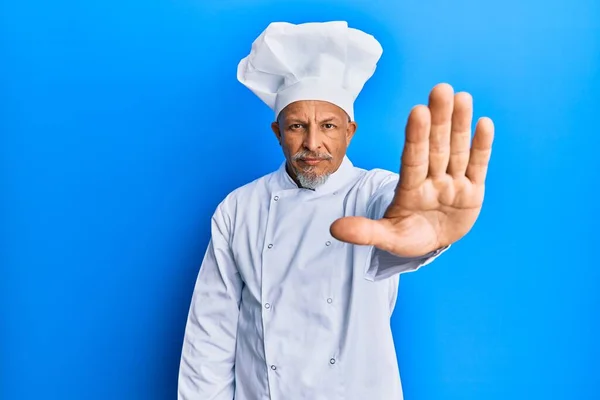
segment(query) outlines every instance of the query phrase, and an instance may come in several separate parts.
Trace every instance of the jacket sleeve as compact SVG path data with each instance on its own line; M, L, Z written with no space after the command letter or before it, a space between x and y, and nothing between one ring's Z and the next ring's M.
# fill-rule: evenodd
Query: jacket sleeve
M365 279L372 281L377 281L388 278L395 275L418 270L419 268L432 262L441 254L447 250L450 246L441 248L419 257L401 257L372 246L369 251L368 264ZM392 175L390 180L384 184L371 196L367 210L367 216L372 219L381 219L393 199L398 180L396 175Z
M239 308L243 284L230 247L229 222L220 205L211 221L211 236L195 285L185 331L181 357L178 381L178 400L232 400L234 396L234 373L235 353Z

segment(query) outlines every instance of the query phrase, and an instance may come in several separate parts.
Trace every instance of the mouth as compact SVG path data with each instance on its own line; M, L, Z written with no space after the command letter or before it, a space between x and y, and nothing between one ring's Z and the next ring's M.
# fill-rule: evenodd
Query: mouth
M303 158L298 161L300 161L308 165L315 166L313 165L317 165L323 161L325 161L324 159L312 158Z

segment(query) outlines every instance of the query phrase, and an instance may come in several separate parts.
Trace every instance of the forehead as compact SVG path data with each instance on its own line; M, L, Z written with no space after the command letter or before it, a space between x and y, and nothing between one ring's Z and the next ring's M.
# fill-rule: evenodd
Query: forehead
M317 119L332 118L336 118L343 119L346 114L341 108L331 103L323 101L307 100L305 101L298 101L291 104L284 108L282 115L284 119L301 118L309 118L316 117Z

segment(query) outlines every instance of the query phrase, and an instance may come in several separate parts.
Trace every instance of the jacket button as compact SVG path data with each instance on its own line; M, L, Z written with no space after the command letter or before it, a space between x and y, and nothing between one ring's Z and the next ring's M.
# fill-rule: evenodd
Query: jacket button
M330 364L332 364L332 365L336 363L336 362L335 358L331 358L330 360Z
M275 196L274 199L276 201L280 200L279 199L279 196Z
M326 243L326 246L330 246L331 244L330 240L329 242L328 240Z
M269 244L268 247L270 250L273 246L273 244Z
M272 370L276 370L277 369L275 365L271 365L270 367Z
M327 303L331 304L333 301L333 299L332 298L328 298L327 301Z
M270 309L271 306L270 303L265 303L265 307L266 309Z

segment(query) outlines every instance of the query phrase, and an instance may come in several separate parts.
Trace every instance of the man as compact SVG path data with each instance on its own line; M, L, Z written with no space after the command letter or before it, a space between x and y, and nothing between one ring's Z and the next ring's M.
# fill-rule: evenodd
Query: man
M198 275L186 329L181 360L178 391L180 400L336 400L400 400L402 392L390 323L397 295L399 274L414 271L433 260L471 229L482 207L485 178L492 145L493 125L488 118L478 121L471 148L472 99L467 93L454 94L449 84L437 85L431 92L428 106L415 106L408 118L400 175L378 169L367 171L353 166L345 153L357 128L352 104L373 72L383 50L374 38L341 22L299 24L273 23L253 42L251 53L238 64L238 79L275 111L272 128L286 158L278 170L231 192L219 205L212 218L211 239Z

